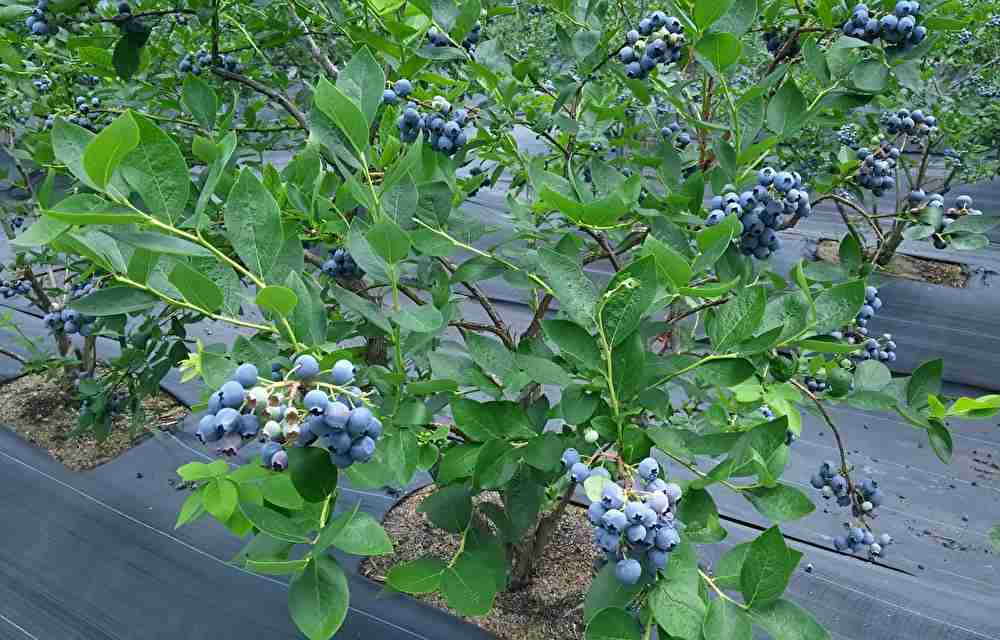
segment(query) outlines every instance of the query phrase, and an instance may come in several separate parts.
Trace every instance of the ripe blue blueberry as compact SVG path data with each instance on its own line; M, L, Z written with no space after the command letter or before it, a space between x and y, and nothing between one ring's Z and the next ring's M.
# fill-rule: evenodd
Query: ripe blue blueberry
M350 449L350 455L355 462L367 462L373 456L375 449L375 441L371 438L365 436L354 442Z
M299 379L308 380L313 378L319 374L320 368L318 361L311 355L305 354L298 357L294 362L295 374Z
M269 441L262 446L260 450L261 462L263 466L270 468L273 457L279 452L283 450L281 446L278 442Z
M239 417L239 425L238 430L240 435L244 438L248 439L256 437L260 429L260 422L258 416L251 414L244 414Z
M646 503L656 514L661 514L669 509L670 503L668 498L665 493L659 491L651 494L646 498Z
M654 567L658 570L662 570L667 566L669 559L669 554L666 552L659 549L653 549L648 552L647 556Z
M624 505L624 492L621 486L614 483L607 483L604 487L602 493L601 501L605 508L617 510Z
M287 469L288 465L288 457L287 452L282 449L274 454L271 458L270 465L273 470L280 471Z
M404 98L408 96L412 91L412 85L409 79L401 78L394 83L393 90L399 97Z
M345 429L351 416L351 409L345 404L338 401L327 403L324 415L324 422L331 430L341 430Z
M603 506L600 502L592 502L588 508L588 519L593 525L597 526L601 525L602 519L607 510Z
M391 89L387 89L383 91L382 100L383 104L389 105L393 105L397 103L399 99L395 91Z
M680 542L680 538L678 532L673 527L662 527L657 531L654 544L659 549L665 551L672 551Z
M356 371L355 366L349 360L343 359L337 361L334 365L331 375L334 384L343 385L350 383L354 378Z
M233 379L245 388L248 389L256 385L258 381L258 369L253 363L245 363L236 368Z
M196 436L202 444L218 440L222 435L222 430L217 424L215 414L209 413L201 418L196 432Z
M245 389L240 383L234 380L231 380L222 385L219 392L222 407L238 408L243 404L245 396Z
M609 509L602 518L601 523L603 528L613 533L621 534L629 524L627 517L623 512L617 509Z
M328 445L331 450L338 453L347 455L352 446L353 442L350 436L344 431L331 433L327 438Z
M352 409L347 424L347 432L352 438L356 438L364 434L370 422L373 418L372 412L366 407L363 406Z
M654 479L658 476L660 471L658 462L654 459L650 457L647 457L640 462L638 466L639 475L646 481L650 481Z
M622 583L628 585L635 585L639 580L642 573L642 568L640 563L634 559L629 558L621 560L616 564L615 571L616 578Z
M641 524L632 524L626 531L626 537L629 541L629 542L634 544L642 541L646 538L647 532L645 527Z
M589 477L590 470L586 465L581 462L578 462L573 464L569 471L569 476L572 482L577 483L581 483Z
M318 389L314 389L305 394L303 399L303 403L311 415L322 415L325 411L328 405L329 401L327 394L323 391Z
M561 463L565 469L570 469L575 464L579 463L581 459L579 454L575 448L568 448L563 453L561 457Z

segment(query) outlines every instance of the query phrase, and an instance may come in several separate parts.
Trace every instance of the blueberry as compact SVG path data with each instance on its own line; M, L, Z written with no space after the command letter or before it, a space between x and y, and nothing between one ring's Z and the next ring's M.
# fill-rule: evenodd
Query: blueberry
M404 98L408 96L412 91L412 83L407 79L403 78L396 81L393 87L394 91L399 97Z
M332 434L327 437L327 441L330 449L337 453L344 455L348 454L352 446L353 442L350 436L345 431L340 431Z
M329 401L326 393L318 389L313 389L306 394L303 399L303 403L312 415L322 415L326 409Z
M391 89L387 89L383 91L382 99L382 103L388 105L392 105L397 104L398 100L399 100L396 92Z
M679 535L675 529L668 527L663 527L656 533L655 544L658 549L665 551L671 551L680 543L680 539Z
M612 508L607 511L602 517L601 522L602 527L613 533L619 534L623 532L629 523L626 515L620 510Z
M372 438L365 436L354 442L350 449L350 457L356 462L367 462L373 456L375 449L375 442Z
M607 483L604 487L602 493L601 501L604 506L609 509L618 509L624 505L624 491L620 486L614 483Z
M234 380L230 380L224 384L219 390L219 394L222 406L235 409L240 407L244 401L245 395L245 389L240 383Z
M588 509L588 518L591 523L596 526L600 525L603 517L607 510L600 502L592 502Z
M222 430L217 426L215 414L209 413L201 418L196 432L196 436L202 444L218 440L222 435Z
M373 418L372 412L366 407L357 407L351 410L349 419L347 423L347 432L352 438L356 438L362 435L366 430L370 422Z
M258 370L256 366L251 363L245 363L237 367L233 379L239 383L243 387L248 389L257 384L258 378Z
M661 514L669 509L670 503L669 499L664 492L654 492L646 498L646 503L654 512Z
M652 565L658 570L662 570L668 565L669 555L667 552L657 549L653 549L648 552L648 557Z
M313 378L319 373L320 369L318 361L311 355L305 354L298 357L294 362L295 372L298 378L306 380Z
M331 430L340 431L345 429L351 416L351 409L342 402L336 401L327 404L324 413L324 422Z
M270 467L273 458L277 453L282 451L281 445L274 441L268 442L263 445L260 450L261 462L263 466Z
M568 448L563 453L561 457L561 463L565 469L569 469L574 465L580 462L581 458L576 449L572 448Z
M238 431L241 436L248 439L256 437L260 429L260 425L259 418L253 414L244 414L239 417L239 422Z
M657 477L660 471L658 462L654 459L650 457L647 457L640 462L638 466L638 474L646 481L650 481Z
M271 457L270 464L271 468L276 471L282 471L288 468L288 455L284 450L280 450Z
M369 422L364 434L376 441L382 434L383 426L380 420L373 417Z
M334 384L343 385L350 383L354 379L356 372L356 368L349 360L341 359L335 363L331 375Z
M581 483L589 477L590 471L588 467L581 462L575 462L569 470L569 478L575 483Z
M621 560L616 564L615 571L616 578L622 583L628 585L633 585L637 583L641 577L642 571L641 565L637 560L629 558Z

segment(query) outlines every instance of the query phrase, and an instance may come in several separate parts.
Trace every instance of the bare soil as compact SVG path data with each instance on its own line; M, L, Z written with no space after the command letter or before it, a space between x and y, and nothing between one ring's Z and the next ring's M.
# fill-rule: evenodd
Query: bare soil
M598 551L592 540L592 528L583 509L569 505L550 544L539 561L531 584L526 589L498 594L492 610L487 616L466 619L505 640L580 640L584 639L583 601L592 578ZM362 574L383 583L387 573L394 565L430 555L449 561L458 547L459 537L434 528L425 515L416 511L420 504L436 487L430 486L414 493L397 504L386 516L383 525L394 544L394 555L366 558L361 565ZM418 596L424 601L454 614L439 593ZM497 499L484 493L484 499Z
M912 256L896 253L888 265L882 268L883 272L893 276L934 284L943 285L958 288L964 288L968 281L969 276L966 268L962 264ZM838 264L839 260L838 254L839 242L834 240L821 240L818 245L816 254L819 259L829 263Z
M84 433L74 436L69 435L77 428L79 403L63 381L54 375L30 374L0 385L0 424L11 427L26 440L48 451L50 455L71 470L80 471L94 468L117 457L139 442L153 429L172 428L188 410L165 392L141 402L147 419L143 428L133 435L130 429L130 416L125 413L113 417L111 431L104 440L98 441L92 434Z

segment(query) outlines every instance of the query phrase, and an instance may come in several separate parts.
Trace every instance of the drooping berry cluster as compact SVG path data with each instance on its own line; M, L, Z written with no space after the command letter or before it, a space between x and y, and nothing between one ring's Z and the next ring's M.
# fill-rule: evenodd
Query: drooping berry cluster
M74 282L70 287L70 294L71 298L76 298L84 296L92 292L97 287L97 281L90 279L82 282Z
M945 209L945 201L943 196L938 193L926 194L921 188L910 192L908 200L914 211L920 211L924 209L933 209L944 214L921 217L921 221L934 225L934 232L931 238L935 248L944 249L948 247L948 236L942 235L945 230L959 218L967 215L974 216L982 216L983 212L972 207L973 199L967 195L959 195L954 202L955 206Z
M355 367L349 360L338 361L331 371L332 384L316 382L316 378L320 373L319 362L309 354L297 358L289 375L294 379L291 384L268 382L259 379L256 366L245 362L235 370L233 377L209 398L208 411L199 422L196 435L204 443L220 441L218 453L234 455L245 442L258 437L263 444L260 451L262 465L281 471L288 466L287 445L310 446L323 437L333 464L343 469L357 462L367 462L374 454L376 443L382 432L382 424L360 400L360 390L353 386L332 400L320 386L325 386L333 390L343 387L354 379ZM261 419L266 419L264 426L260 426Z
M917 109L911 110L903 108L894 113L890 112L884 113L882 118L887 132L892 135L901 134L912 136L930 136L938 131L937 119L932 115L925 115L922 110Z
M687 131L683 131L679 121L676 120L661 128L661 135L665 140L672 141L675 146L681 150L685 149L692 141L691 135Z
M865 302L861 307L855 319L857 326L862 328L867 327L868 321L882 308L883 303L878 294L878 288L868 285L865 290Z
M641 579L644 568L651 574L667 566L670 553L680 542L675 515L676 506L682 495L680 486L660 479L660 466L654 458L646 458L639 463L632 490L612 481L607 470L599 466L591 469L584 463L575 449L567 449L562 455L562 463L572 481L579 484L593 474L606 478L599 501L592 502L588 510L588 518L595 527L595 543L606 555L606 561L615 562L615 577L624 584L634 585Z
M191 73L195 75L200 75L204 69L211 67L213 62L212 54L206 51L202 50L194 54L186 53L182 58L178 65L179 71L183 73ZM217 64L227 71L234 73L239 72L241 68L237 59L229 53L216 58Z
M60 311L53 311L48 313L43 316L43 321L46 327L56 334L62 333L68 335L78 334L85 337L92 334L94 325L96 318L84 315L73 309L63 309Z
M877 197L881 196L888 190L895 186L897 161L901 154L900 149L887 140L883 140L875 150L864 147L856 151L856 156L860 163L857 176L857 182L862 186L868 189Z
M332 257L322 264L321 270L327 275L336 279L354 280L359 279L364 276L364 271L359 267L349 253L344 248L338 248L330 251Z
M662 11L655 11L641 20L637 29L631 30L626 34L626 45L620 49L618 55L620 62L624 64L627 77L634 79L643 79L660 64L669 64L679 60L685 40L681 21L675 17L669 17ZM650 42L647 38L653 38Z
M32 84L39 93L47 93L51 89L52 83L50 79L46 78L39 78L34 80L33 80Z
M874 15L864 3L856 5L849 20L843 25L842 31L845 35L869 42L881 39L884 44L904 49L913 48L927 37L927 28L919 23L920 3L914 0L900 0L895 6L894 11L879 18Z
M765 31L764 36L766 48L770 54L776 55L784 48L789 37L793 35L794 29L787 27L782 31ZM786 55L792 57L799 53L800 47L797 38L789 48Z
M807 376L802 380L810 392L819 393L826 391L829 387L828 383L822 378L811 376Z
M849 551L856 553L866 549L872 557L881 555L885 547L893 541L889 534L882 534L877 541L865 522L865 518L874 517L876 509L883 503L884 495L874 479L864 479L852 487L848 477L841 472L832 461L823 461L817 473L812 476L810 483L813 487L820 490L824 499L836 498L839 507L852 507L852 514L862 526L846 525L846 534L836 536L833 541L835 548L839 551Z
M466 50L470 52L474 51L481 38L482 30L482 24L477 20L472 27L469 32L463 40L462 45Z
M408 102L397 123L403 142L415 142L420 132L424 133L427 143L434 149L450 156L458 152L469 141L463 128L469 119L468 112L463 108L455 109L443 96L437 96L433 99L430 113L422 114L416 102Z
M49 0L38 0L35 7L25 21L25 23L31 34L38 36L44 36L49 35L52 31L46 15L46 12L49 7Z
M837 137L839 143L851 149L856 149L859 145L859 137L860 131L858 125L851 123L845 123L838 131Z
M753 189L737 193L731 185L726 185L723 196L715 196L711 201L711 210L706 220L706 225L713 226L730 214L738 216L742 226L740 241L741 252L759 259L765 259L780 248L782 242L775 232L780 228L787 214L806 218L812 212L808 193L802 183L801 177L797 172L777 171L770 167L765 167L758 172L758 183Z
M27 295L31 290L31 286L28 280L20 280L16 281L5 281L0 284L0 295L7 299L20 295Z

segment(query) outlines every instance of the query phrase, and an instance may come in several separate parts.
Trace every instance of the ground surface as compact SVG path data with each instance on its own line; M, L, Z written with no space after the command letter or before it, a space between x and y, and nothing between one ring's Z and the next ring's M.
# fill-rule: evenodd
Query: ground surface
M77 428L78 403L66 384L54 374L31 374L14 379L0 386L0 423L13 429L28 441L44 449L70 469L78 471L93 468L116 457L148 435L147 429L173 428L189 411L166 392L141 402L146 417L142 422L144 428L134 431L130 427L132 415L123 413L112 419L112 427L106 438L99 440L88 432L72 435Z

